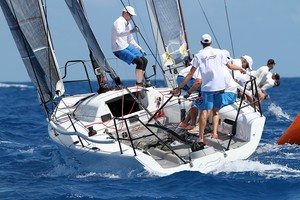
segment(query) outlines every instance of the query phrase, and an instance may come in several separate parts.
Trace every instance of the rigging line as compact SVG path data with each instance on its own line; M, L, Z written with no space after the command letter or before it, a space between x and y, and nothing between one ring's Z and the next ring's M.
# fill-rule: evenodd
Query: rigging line
M231 27L230 26L228 12L226 0L224 0L225 9L226 13L227 23L230 37L231 45L233 56L235 59L235 54L234 49L232 36L231 31Z
M48 118L49 118L49 111L46 105L46 102L42 92L41 87L39 81L39 79L37 77L37 73L34 67L33 66L32 60L28 49L29 45L22 30L21 29L20 25L17 19L17 15L16 14L15 9L11 0L8 3L7 1L7 6L10 6L8 5L9 3L12 9L10 9L11 14L15 15L14 16L14 19L17 24L18 29L20 32L21 37L26 50L27 56L29 58L36 81L37 85L38 85L37 90L39 94L40 99L43 106L43 108L44 108Z
M155 57L153 52L149 45L146 41L144 37L143 36L139 30L139 32L141 37L147 47L151 53L151 54L154 58L155 60L158 64L161 69L162 72L165 73L161 65L158 61L156 57ZM125 9L126 9L126 7L122 0L120 0L120 1ZM136 24L133 18L131 19L134 25L135 27L136 25Z
M207 22L214 37L219 48L221 49L220 45L214 32L211 25L205 12L203 8L201 2L200 4L200 0L198 0L198 2L204 15Z
M140 22L143 29L144 30L146 30L145 26L141 17L141 15L138 15L134 17L138 17L139 21ZM148 34L147 36L147 31L143 32L145 33L147 41L150 41ZM137 38L137 42L139 43L139 39L137 31L135 34L136 34ZM135 1L133 1L133 7L137 8L135 7L137 7ZM128 0L128 5L131 5L130 0Z

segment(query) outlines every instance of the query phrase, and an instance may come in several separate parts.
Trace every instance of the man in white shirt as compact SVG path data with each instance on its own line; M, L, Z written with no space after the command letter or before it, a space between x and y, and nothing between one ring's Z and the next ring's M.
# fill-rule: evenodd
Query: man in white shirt
M202 79L202 83L201 87L202 97L195 105L200 111L199 134L199 142L202 143L204 142L203 137L206 124L209 114L212 109L213 112L213 132L211 136L213 138L217 138L217 126L219 118L218 111L223 105L223 99L226 98L227 93L223 93L226 88L226 77L224 71L224 65L231 69L236 70L241 70L245 72L243 68L233 65L225 55L220 49L215 49L211 47L212 40L210 34L204 34L201 39L201 43L203 47L194 57L192 61L192 67L189 73L177 89L172 93L178 94L183 87L192 77L198 67L201 74Z
M136 78L136 85L142 85L142 81L148 61L144 56L145 54L141 47L137 43L134 38L132 34L139 31L138 27L136 26L132 29L131 25L129 22L132 17L136 15L134 8L130 6L126 6L123 10L121 16L113 23L111 43L112 47L112 51L116 57L117 57L130 65L131 64L136 64L136 72L135 70Z
M276 73L274 73L268 72L260 81L258 85L257 83L258 91L258 96L260 103L261 104L263 100L267 98L268 97L268 93L267 95L266 90L272 87L278 87L280 84L280 75Z
M262 81L268 73L270 71L274 68L276 63L275 62L273 59L269 59L267 62L267 65L265 66L260 67L260 68L253 73L252 73L256 78L256 84L259 85L260 85Z

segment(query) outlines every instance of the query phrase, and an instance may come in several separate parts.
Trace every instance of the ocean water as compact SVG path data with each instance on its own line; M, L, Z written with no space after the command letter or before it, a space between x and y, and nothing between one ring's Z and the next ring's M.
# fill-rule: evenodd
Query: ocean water
M23 199L114 199L122 200L129 199L149 200L154 199L249 199L300 199L300 145L277 145L276 142L293 121L300 111L300 78L282 78L281 85L277 88L272 88L268 90L271 98L263 102L262 110L267 119L261 141L255 153L248 159L225 164L216 171L206 174L195 172L181 172L169 176L161 177L150 175L144 172L123 174L105 173L99 173L83 169L78 164L62 157L57 147L50 139L48 135L44 112L37 99L36 91L31 83L0 83L0 199L10 200Z

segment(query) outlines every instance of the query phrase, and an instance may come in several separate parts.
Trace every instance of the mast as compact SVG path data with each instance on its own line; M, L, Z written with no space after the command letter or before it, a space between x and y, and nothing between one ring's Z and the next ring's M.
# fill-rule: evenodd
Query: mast
M180 0L178 0L178 4L180 12L179 12L181 17L182 27L183 27L184 35L186 43L186 49L190 50L189 49L188 39L187 37L185 25L184 18L182 13L182 9ZM190 51L187 51L188 55L188 59L190 60L191 58Z

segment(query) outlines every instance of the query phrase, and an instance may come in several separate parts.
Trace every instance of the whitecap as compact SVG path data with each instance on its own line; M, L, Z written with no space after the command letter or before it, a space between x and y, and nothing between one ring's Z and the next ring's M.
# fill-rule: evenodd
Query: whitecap
M284 118L289 120L292 121L291 117L285 112L282 109L282 108L274 103L271 103L268 107L268 111L269 111L275 115L277 119L279 119Z
M23 84L14 84L0 83L0 88L20 88L24 89L27 88L33 88L33 86L31 86Z
M80 178L95 177L102 177L110 179L119 179L120 177L120 176L110 173L99 173L93 172L89 172L83 175L78 175L75 177Z

